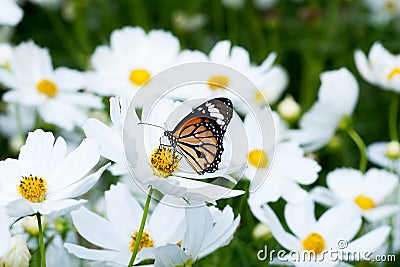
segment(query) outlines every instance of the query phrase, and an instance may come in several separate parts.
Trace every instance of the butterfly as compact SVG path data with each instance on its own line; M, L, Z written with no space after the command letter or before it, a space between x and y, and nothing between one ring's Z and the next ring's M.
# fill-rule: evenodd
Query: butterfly
M214 98L203 103L196 108L179 122L172 131L164 130L164 136L167 137L171 147L176 151L183 156L189 165L197 174L201 175L205 173L212 173L216 171L221 160L221 157L224 150L223 145L223 138L226 131L227 127L231 120L233 115L233 106L231 100L227 98Z

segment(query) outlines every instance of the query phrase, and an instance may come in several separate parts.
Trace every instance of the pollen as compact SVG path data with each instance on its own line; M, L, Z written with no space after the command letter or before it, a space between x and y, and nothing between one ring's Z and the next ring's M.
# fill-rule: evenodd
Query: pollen
M208 86L213 90L220 89L224 89L228 86L229 82L229 78L225 76L221 75L215 75L217 76L212 76L207 82Z
M395 10L396 9L396 5L394 1L387 1L385 4L385 9L390 12Z
M35 176L34 177L31 173L29 176L23 176L22 179L17 187L18 193L27 200L33 203L38 203L44 201L45 199L47 189L47 185L45 179L41 177Z
M49 97L53 97L57 94L58 90L58 89L57 85L53 82L49 80L45 79L43 79L36 84L37 91Z
M138 252L143 248L148 247L153 247L154 245L154 239L150 237L150 235L146 232L144 231L142 234L139 245ZM136 239L137 239L138 231L135 231L134 235L131 236L130 249L133 253L135 247Z
M257 168L266 168L268 164L268 160L269 161L267 153L262 150L256 149L251 151L250 151L247 156L248 162L252 165Z
M363 210L367 210L372 208L376 205L374 201L370 198L363 195L360 195L354 199L354 202Z
M158 148L154 150L150 157L150 162L153 169L155 175L165 178L169 176L174 171L179 169L178 165L180 161L181 157L176 154L172 149L163 147L164 146L159 146Z
M389 73L387 77L390 81L391 80L395 77L393 76L400 75L400 67L395 67L397 68L392 69L390 73Z
M316 253L317 254L321 253L326 247L325 241L323 237L319 234L314 232L311 232L304 240L303 238L302 244L303 248L308 251L312 251Z
M262 92L257 90L255 94L255 99L256 101L260 101L264 99L264 96Z
M137 86L139 86L143 85L147 83L151 76L151 75L147 70L143 69L138 69L131 71L129 78L131 82Z

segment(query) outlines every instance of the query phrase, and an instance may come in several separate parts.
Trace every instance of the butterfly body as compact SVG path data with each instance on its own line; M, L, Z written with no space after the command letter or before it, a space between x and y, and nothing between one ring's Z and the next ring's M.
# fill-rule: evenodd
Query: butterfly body
M229 123L232 118L233 112L233 106L231 101L227 98L214 98L202 104L196 108L178 123L173 131L165 130L163 134L167 137L171 147L184 157L192 169L201 175L205 173L212 173L216 171L221 160L221 157L224 150L223 145L223 138Z

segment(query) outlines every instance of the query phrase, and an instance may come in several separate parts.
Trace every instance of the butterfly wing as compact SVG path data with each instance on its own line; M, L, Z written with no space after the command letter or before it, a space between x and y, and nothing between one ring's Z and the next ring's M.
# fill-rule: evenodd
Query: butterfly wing
M199 174L204 174L205 172L212 173L216 171L221 160L221 157L224 150L223 145L223 137L233 114L232 103L228 98L215 98L204 103L196 108L179 123L172 132L177 141L177 150L183 155L190 166Z

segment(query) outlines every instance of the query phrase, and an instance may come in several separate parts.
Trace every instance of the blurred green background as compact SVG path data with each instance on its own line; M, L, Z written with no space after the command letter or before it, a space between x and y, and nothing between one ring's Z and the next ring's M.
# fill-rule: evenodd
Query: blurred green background
M14 44L31 39L41 46L50 48L54 66L66 66L86 71L89 67L89 59L97 45L108 44L110 34L113 30L129 25L142 27L146 30L163 29L170 31L180 40L182 49L196 49L208 53L215 43L220 40L228 39L235 45L242 46L249 51L252 61L257 64L261 63L270 52L274 51L278 53L277 63L283 66L288 72L290 79L286 93L293 95L305 112L315 100L320 83L319 76L323 71L346 67L357 77L360 85L360 99L353 118L354 126L367 144L380 140L389 140L387 120L389 109L389 101L392 95L363 81L355 68L353 54L358 47L367 53L374 41L381 41L388 50L394 53L400 53L400 21L397 17L385 23L375 24L371 19L371 11L362 0L316 0L302 1L280 0L268 8L258 9L253 1L245 0L239 8L228 5L243 1L235 1L203 0L190 1L186 0L72 0L61 2L57 8L49 7L45 8L28 2L24 4L25 17L15 29L11 41ZM276 249L280 248L270 236L254 239L252 233L257 221L252 215L247 205L246 195L238 198L220 202L221 207L228 203L233 206L236 214L240 213L242 217L240 228L229 246L221 249L199 262L195 266L266 266L267 262L260 262L255 255L266 244ZM357 167L359 159L357 148L345 134L338 133L340 143L336 146L329 146L321 151L316 156L323 168L318 184L324 184L325 174L339 166ZM284 201L272 204L281 216ZM10 157L10 151L1 148L0 158ZM362 262L356 266L375 266L371 263ZM0 145L5 148L7 140L1 139ZM242 182L241 187L246 188L246 183Z

